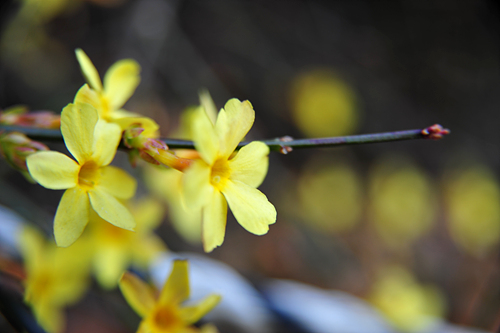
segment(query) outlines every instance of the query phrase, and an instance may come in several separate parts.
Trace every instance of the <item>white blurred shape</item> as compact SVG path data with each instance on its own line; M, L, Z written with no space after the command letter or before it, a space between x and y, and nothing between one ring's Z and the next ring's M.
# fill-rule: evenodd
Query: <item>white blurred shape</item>
M343 292L330 290L326 290L296 282L283 280L270 280L263 288L268 299L276 309L282 314L295 321L310 332L317 333L337 332L348 333L396 333L389 324L381 317L379 313L368 304L362 300Z
M7 253L13 255L18 253L18 245L19 234L21 231L24 224L24 220L18 215L11 210L3 206L0 206L0 248L2 252Z

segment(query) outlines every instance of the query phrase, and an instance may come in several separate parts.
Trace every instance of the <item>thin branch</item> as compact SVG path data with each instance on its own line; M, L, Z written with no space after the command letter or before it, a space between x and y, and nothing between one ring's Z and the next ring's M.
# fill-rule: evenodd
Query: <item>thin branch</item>
M265 143L272 150L288 154L292 149L322 147L333 147L338 146L360 144L384 142L408 140L421 139L439 139L451 132L440 125L436 124L423 129L419 129L400 131L358 135L323 138L305 139L301 139L295 140L290 137L285 137L267 140L257 140ZM43 141L62 141L62 136L60 130L15 126L8 126L0 125L0 131L12 132L14 131L23 133L34 140ZM194 145L192 141L175 139L160 139L171 149L194 149ZM242 142L237 146L240 148L250 142Z

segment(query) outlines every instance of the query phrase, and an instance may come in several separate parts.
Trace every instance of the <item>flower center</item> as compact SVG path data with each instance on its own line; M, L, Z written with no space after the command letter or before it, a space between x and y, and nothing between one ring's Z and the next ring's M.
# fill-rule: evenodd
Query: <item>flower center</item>
M105 120L110 122L113 111L111 108L110 102L107 96L105 96L104 92L98 92L99 99L100 103L100 107L98 109L99 114L100 118Z
M223 189L231 173L229 166L228 160L224 159L220 159L216 160L212 167L210 179L211 184L215 187L221 190Z
M80 169L78 177L79 185L83 188L87 190L94 187L98 181L100 177L100 170L99 166L92 161L88 161L83 164Z
M156 327L158 332L166 332L173 331L173 329L183 326L182 321L177 310L173 306L169 305L164 305L157 308L153 316L153 325Z

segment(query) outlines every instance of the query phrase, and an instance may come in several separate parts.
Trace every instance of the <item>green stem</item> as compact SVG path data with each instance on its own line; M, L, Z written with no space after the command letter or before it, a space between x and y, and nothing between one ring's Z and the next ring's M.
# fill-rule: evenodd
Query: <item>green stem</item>
M400 131L358 135L323 138L301 139L295 140L289 137L278 138L269 140L257 140L265 143L272 150L287 153L294 149L302 148L325 147L383 142L397 141L419 139L439 139L451 132L437 124L423 129L419 129ZM8 126L0 125L0 132L4 131L11 132L15 131L20 132L30 137L31 139L41 141L62 141L62 136L60 130L50 129L45 129L16 126ZM170 149L194 149L194 145L192 141L175 139L160 139L167 144ZM242 142L237 146L240 148L250 142Z

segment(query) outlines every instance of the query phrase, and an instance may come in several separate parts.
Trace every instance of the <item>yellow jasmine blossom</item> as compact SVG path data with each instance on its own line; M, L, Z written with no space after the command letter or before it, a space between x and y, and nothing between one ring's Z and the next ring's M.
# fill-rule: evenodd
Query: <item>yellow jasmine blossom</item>
M46 242L40 233L31 228L26 228L21 234L20 245L26 271L25 288L25 301L30 304L39 323L47 332L54 333L61 332L65 327L64 307L78 301L83 295L89 283L89 263L86 257L81 255L82 250L81 243L70 248L58 248L53 242Z
M102 83L98 73L92 62L82 49L77 49L75 52L83 74L88 84L82 86L75 97L74 104L87 103L92 105L98 110L100 119L110 122L116 123L124 130L133 124L138 123L146 130L141 134L145 137L156 137L159 127L157 123L148 117L142 117L137 114L121 109L125 103L132 95L140 82L140 65L135 61L131 59L125 59L118 61L109 68L104 77L104 84Z
M180 305L189 297L188 261L183 260L175 260L171 274L165 283L158 297L154 289L134 275L130 273L125 273L120 280L119 285L123 295L131 307L143 318L138 329L137 333L181 333L212 332L215 330L211 327L203 328L199 330L191 325L198 321L218 304L221 298L219 295L211 294L195 305L187 306Z
M114 288L118 283L120 277L130 264L136 265L141 268L147 268L147 266L158 254L166 249L166 247L163 242L153 231L160 223L163 216L163 209L159 203L150 198L145 198L140 201L127 204L137 224L135 232L116 227L108 223L103 223L102 219L94 213L89 224L88 232L84 236L92 246L92 262L96 277L101 286L108 289Z
M230 99L219 113L214 126L203 107L199 108L193 122L193 140L196 148L201 158L193 163L186 171L184 175L184 196L187 206L198 209L202 207L202 235L205 252L208 252L221 245L224 239L228 203L237 221L246 229L253 234L262 235L268 232L269 226L276 221L276 210L263 193L256 189L263 181L267 172L269 147L261 142L252 142L234 153L238 144L248 132L253 124L255 115L252 105L249 101L241 102L237 99Z
M70 245L76 241L83 231L89 220L91 208L103 219L116 226L132 231L136 224L131 214L117 199L129 199L134 195L136 187L136 181L123 170L109 165L114 157L120 140L121 130L117 125L99 121L97 111L91 106L87 104L74 105L70 104L63 109L61 116L61 130L67 149L75 157L76 161L61 153L52 151L35 153L27 158L27 165L31 176L41 185L47 188L57 190L66 189L58 206L54 221L54 234L57 245L65 247Z

